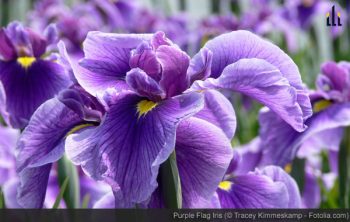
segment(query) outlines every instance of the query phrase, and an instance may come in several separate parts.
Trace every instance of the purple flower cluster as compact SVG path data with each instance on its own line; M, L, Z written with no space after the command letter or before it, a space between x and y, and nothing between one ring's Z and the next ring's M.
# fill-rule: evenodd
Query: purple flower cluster
M310 90L303 83L297 65L282 49L260 36L269 33L274 25L288 37L293 23L293 28L308 29L314 14L321 11L324 1L290 1L278 7L265 1L251 1L257 6L254 13L245 13L238 17L232 14L211 17L200 22L200 32L190 34L186 17L157 15L129 1L94 0L68 8L59 0L39 1L30 15L30 28L15 21L0 29L0 154L0 184L7 208L52 208L61 188L62 159L77 172L76 178L68 178L71 182L76 179L79 204L87 201L88 208L171 208L175 199L178 208L316 208L321 202L321 188L332 189L338 174L338 154L345 128L350 125L350 62L325 62L316 83L316 90ZM237 130L240 109L229 100L240 94L263 105L259 113L259 135L248 144L233 148L232 142ZM296 158L305 160L305 183L301 185L289 174ZM327 152L330 169L327 173L322 172L322 152ZM71 204L65 198L58 207L69 208ZM174 193L164 191L173 185L177 188ZM198 49L194 56L189 55L193 45ZM296 20L301 14L308 19ZM171 161L172 171L166 171Z

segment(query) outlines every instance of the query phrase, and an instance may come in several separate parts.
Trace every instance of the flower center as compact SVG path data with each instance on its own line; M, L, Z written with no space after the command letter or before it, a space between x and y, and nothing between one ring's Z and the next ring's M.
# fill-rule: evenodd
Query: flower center
M35 57L19 57L17 60L17 61L22 67L26 69L30 67L32 64L33 63L37 60L36 59Z
M137 111L139 115L139 119L142 115L148 114L147 113L157 106L157 103L156 103L152 101L147 100L144 100L140 101L137 105Z
M228 191L230 191L232 186L232 182L228 181L224 181L220 182L220 183L218 187L223 190Z
M328 100L323 100L316 102L313 106L313 111L315 112L319 112L325 109L331 105L333 105L331 104L333 103Z

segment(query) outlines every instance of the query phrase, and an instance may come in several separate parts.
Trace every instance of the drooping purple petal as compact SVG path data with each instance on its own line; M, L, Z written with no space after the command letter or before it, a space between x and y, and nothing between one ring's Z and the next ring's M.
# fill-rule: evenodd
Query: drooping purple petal
M16 128L24 128L33 113L42 103L58 94L63 89L67 87L70 83L67 76L65 76L63 68L59 65L53 62L45 61L37 59L30 67L24 68L15 61L9 62L0 62L0 80L3 84L6 95L6 110L9 114L9 124Z
M305 94L305 88L302 83L298 68L291 58L279 48L271 43L247 31L237 31L221 35L207 42L203 47L210 50L213 54L213 59L211 69L211 77L215 78L219 77L227 66L237 62L242 59L254 59L252 58L263 60L267 63L271 64L280 74L283 77L287 79L291 87L295 89L298 94ZM303 96L295 96L299 105L302 109L302 118L307 119L312 113L310 102ZM201 53L198 53L193 59L193 61L201 61L196 57L201 57ZM252 69L255 64L251 64Z
M220 181L221 181L232 158L233 152L230 141L221 130L207 121L196 118L191 118L182 122L181 122L176 132L176 142L175 149L177 162L181 183L184 208L201 208L205 202L209 202L215 191Z
M66 150L68 157L72 160L74 164L80 164L86 173L90 176L98 180L104 180L111 185L116 197L116 202L118 206L131 207L136 203L140 203L148 199L157 186L156 180L158 172L159 165L165 161L173 150L175 145L175 132L180 120L190 117L200 110L203 106L203 101L202 96L198 93L191 93L176 97L160 102L154 106L145 113L140 113L141 110L137 108L142 99L134 94L124 92L110 97L109 108L101 125L93 129L86 130L79 134L74 134L68 137L66 143Z
M204 93L205 99L205 103L204 107L200 112L196 114L196 117L203 119L215 125L219 128L223 130L228 138L231 139L233 138L236 128L236 118L234 110L229 100L223 95L221 93L214 90L206 90Z
M289 124L299 131L303 131L305 128L303 115L301 107L298 105L297 100L298 95L296 89L291 86L288 81L275 66L261 59L251 58L253 59L241 59L225 68L217 79L210 79L210 81L198 84L208 85L206 87L212 87L240 92L253 98L270 108Z
M28 125L23 132L19 140L18 145L17 165L17 169L19 172L28 167L35 167L45 165L45 164L54 162L63 156L64 149L64 137L72 128L82 122L83 120L81 115L67 106L56 98L53 98L42 105L37 109Z
M32 168L27 168L19 173L20 181L20 186L18 187L17 200L19 204L24 208L42 208L45 197L47 185L51 167L52 164L47 164L40 167Z

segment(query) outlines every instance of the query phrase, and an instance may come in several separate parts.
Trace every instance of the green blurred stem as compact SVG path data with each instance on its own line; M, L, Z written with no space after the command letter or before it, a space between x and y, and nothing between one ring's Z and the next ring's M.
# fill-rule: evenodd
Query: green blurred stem
M164 202L166 208L174 209L178 209L182 208L182 196L181 185L177 164L176 159L176 155L175 150L164 163L160 166L159 175L159 184L160 189Z
M339 180L339 200L340 208L349 208L350 200L350 127L347 127L344 133L343 140L340 146L338 162Z
M64 155L58 162L58 180L61 187L67 177L68 179L69 177L68 186L66 192L64 192L63 198L65 201L67 208L79 208L80 206L80 194L79 177L77 169Z
M296 181L298 186L301 193L303 193L304 189L305 181L305 166L306 160L304 159L295 158L292 163L292 170L290 174L295 180Z
M0 19L1 23L0 25L2 26L6 26L8 24L9 20L9 2L11 1L7 0L0 0L1 1L0 10Z

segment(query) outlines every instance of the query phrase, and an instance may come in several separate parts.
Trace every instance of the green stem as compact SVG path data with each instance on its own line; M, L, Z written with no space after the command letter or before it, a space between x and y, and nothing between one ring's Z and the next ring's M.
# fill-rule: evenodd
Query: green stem
M64 192L63 198L65 201L67 208L79 208L80 206L80 194L79 177L78 172L75 166L64 156L58 162L58 180L61 187L67 177L68 179L69 177L68 186L66 192Z
M338 167L339 175L339 200L340 208L349 208L350 200L350 147L350 127L347 127L345 130L342 143L341 142L339 153Z
M159 179L160 189L164 202L166 208L174 209L178 209L182 208L182 197L181 184L177 165L176 160L176 155L175 150L164 163L160 166L159 175Z

